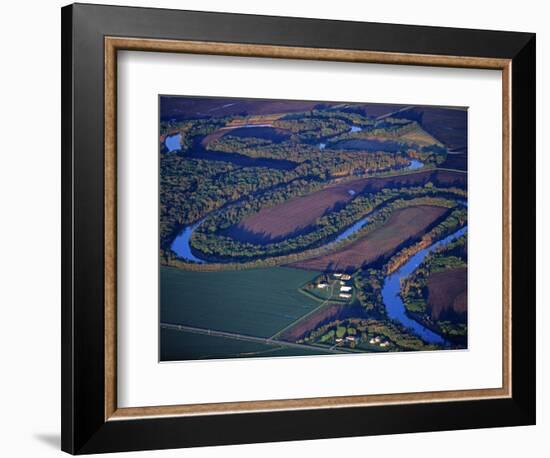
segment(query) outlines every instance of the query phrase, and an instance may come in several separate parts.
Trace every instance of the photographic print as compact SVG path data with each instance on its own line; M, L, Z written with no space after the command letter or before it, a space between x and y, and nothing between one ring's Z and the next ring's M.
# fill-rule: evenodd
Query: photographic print
M421 351L466 349L468 336L467 251L467 108L434 106L160 95L159 104L160 361Z

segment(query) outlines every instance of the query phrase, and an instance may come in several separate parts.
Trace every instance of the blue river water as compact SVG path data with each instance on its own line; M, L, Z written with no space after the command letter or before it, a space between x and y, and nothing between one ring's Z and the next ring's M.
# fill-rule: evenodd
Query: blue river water
M170 248L181 258L196 263L204 263L209 261L199 258L192 253L190 241L193 231L201 224L203 220L201 220L190 226L186 226L178 236L174 240ZM333 240L327 243L324 247L328 247L350 237L366 225L373 213L371 213L356 222L340 234ZM405 169L416 170L423 167L424 163L413 159L410 165ZM356 193L350 189L349 193L353 196Z
M417 170L423 167L424 165L424 163L418 160L414 159L412 159L411 162L407 168L409 170Z
M201 220L193 224L184 228L180 234L176 237L172 243L171 248L180 258L193 262L202 264L209 262L194 255L191 248L190 241L193 231L205 220ZM371 212L370 214L357 221L340 234L333 240L322 246L326 248L348 238L354 234L367 224L373 213Z
M362 127L351 125L349 132L352 133L358 132L362 130ZM324 150L326 147L326 143L321 142L318 145L319 150Z
M400 296L401 288L401 281L411 275L429 253L442 246L449 244L467 232L467 225L452 234L413 255L403 266L385 278L381 294L389 318L398 321L403 325L411 330L426 342L445 346L447 342L442 337L408 316L403 301ZM179 257L188 261L203 264L209 262L194 255L191 249L190 241L193 231L204 221L202 220L185 228L176 238L170 247ZM324 246L328 247L346 239L353 235L368 223L371 214L359 220L343 232L334 240Z
M174 134L176 135L171 135L166 137L165 140L165 145L169 152L177 151L181 149L181 138L182 138L181 134Z
M402 266L396 271L385 278L382 290L383 301L390 318L398 321L415 333L426 342L443 345L448 344L442 337L411 318L407 315L405 306L400 296L401 281L407 277L416 269L429 253L441 246L446 245L467 232L467 227L465 227L424 249L414 255ZM181 258L194 263L203 264L209 262L194 255L191 249L190 241L193 231L205 220L201 220L192 225L185 227L172 243L171 249ZM372 212L353 224L334 239L326 244L325 247L338 243L350 237L364 227L372 216ZM169 152L181 150L181 133L165 137L165 145ZM406 170L418 170L424 166L423 162L412 159ZM359 132L361 128L353 125L349 132ZM319 149L325 149L326 143L319 143ZM246 125L241 127L260 127L257 125Z
M351 226L339 235L338 236L332 243L336 243L346 239L358 231L368 223L370 215L365 217L364 217L356 222Z
M455 240L467 232L467 225L452 234L413 255L407 262L396 271L385 278L382 290L382 298L388 314L390 318L398 321L405 326L409 328L426 342L443 345L447 343L442 337L411 318L406 313L406 309L400 295L401 287L401 281L407 277L417 268L427 255L439 247L446 245Z
M194 262L200 264L206 263L206 261L195 256L193 254L191 249L190 240L194 230L204 221L202 219L194 224L186 227L183 230L174 240L171 246L171 248L179 257L188 261Z

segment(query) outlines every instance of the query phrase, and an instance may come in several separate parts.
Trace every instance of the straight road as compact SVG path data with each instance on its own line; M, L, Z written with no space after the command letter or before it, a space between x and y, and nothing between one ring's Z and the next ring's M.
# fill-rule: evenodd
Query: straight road
M161 328L180 331L209 335L253 342L290 348L294 348L312 350L316 350L329 353L335 353L339 354L346 353L355 353L354 351L342 348L324 348L311 345L301 344L283 341L271 338L266 338L246 335L242 334L195 327L170 323L160 323Z

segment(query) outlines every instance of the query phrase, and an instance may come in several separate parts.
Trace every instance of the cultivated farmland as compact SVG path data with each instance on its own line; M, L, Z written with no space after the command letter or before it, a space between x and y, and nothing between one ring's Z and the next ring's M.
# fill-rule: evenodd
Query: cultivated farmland
M352 200L355 195L366 192L374 192L387 188L396 188L416 186L422 186L429 182L441 187L451 187L466 188L466 177L463 173L448 171L423 171L423 172L404 174L387 177L364 178L330 186L305 196L293 198L283 203L270 208L265 208L254 214L244 219L238 224L230 228L225 234L237 240L255 243L261 243L272 242L296 235L315 222L317 218L336 209Z
M249 99L218 97L159 96L159 201L160 263L159 352L161 361L287 356L365 352L453 349L467 347L466 299L467 167L467 112L466 108L316 101Z
M332 186L305 196L294 198L273 207L263 209L247 218L237 225L229 229L228 235L234 239L257 242L273 241L294 235L306 228L322 215L334 209L337 205L349 202L353 198L349 191L357 187L350 183Z
M265 344L224 337L215 336L184 331L161 328L161 361L178 361L192 359L208 359L254 357L297 356L328 354L326 350L309 347L298 348L296 347L290 348L275 344Z
M242 271L195 272L162 266L160 278L161 290L161 322L261 337L269 337L320 305L318 301L301 294L298 290L304 284L317 276L320 272L309 272L288 268L276 268L254 269Z
M429 106L418 106L414 107L407 107L399 109L390 113L386 113L385 116L392 116L396 118L415 120L421 122L422 128L450 149L455 150L461 149L466 151L467 147L467 120L468 114L466 109L458 107L456 108Z
M426 229L444 215L447 209L441 207L421 205L396 210L387 222L364 237L335 252L293 264L293 267L318 271L352 271L362 266L390 256L399 247L408 240L422 235Z
M467 311L467 268L458 268L456 269L449 269L439 272L434 272L429 276L427 284L428 288L428 309L433 320L444 319L446 315L463 314Z
M446 160L441 166L445 168L467 171L467 154L464 150L460 152L449 153Z
M313 109L312 108L319 103L306 101L289 103L283 100L268 100L229 98L211 98L191 97L187 98L184 109L182 110L181 97L177 97L163 96L163 109L161 115L161 119L177 119L208 118L218 116L245 115L249 116L296 112Z

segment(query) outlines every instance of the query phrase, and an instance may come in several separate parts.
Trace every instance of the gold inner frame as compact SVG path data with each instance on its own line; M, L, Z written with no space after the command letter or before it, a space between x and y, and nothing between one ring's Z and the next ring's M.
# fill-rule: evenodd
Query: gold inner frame
M105 230L104 234L105 250L104 256L105 330L105 384L104 409L106 421L135 419L147 417L205 415L267 411L369 406L373 405L471 400L511 397L511 347L512 343L511 328L511 100L511 60L487 58L377 52L370 51L206 42L114 37L105 37L104 123L104 202ZM119 408L117 402L117 283L116 279L117 217L117 54L119 50L275 58L327 61L471 68L500 70L502 74L502 155L503 162L502 181L503 218L502 274L503 278L502 301L503 324L502 329L502 388L403 393L399 394L363 395L275 400Z

